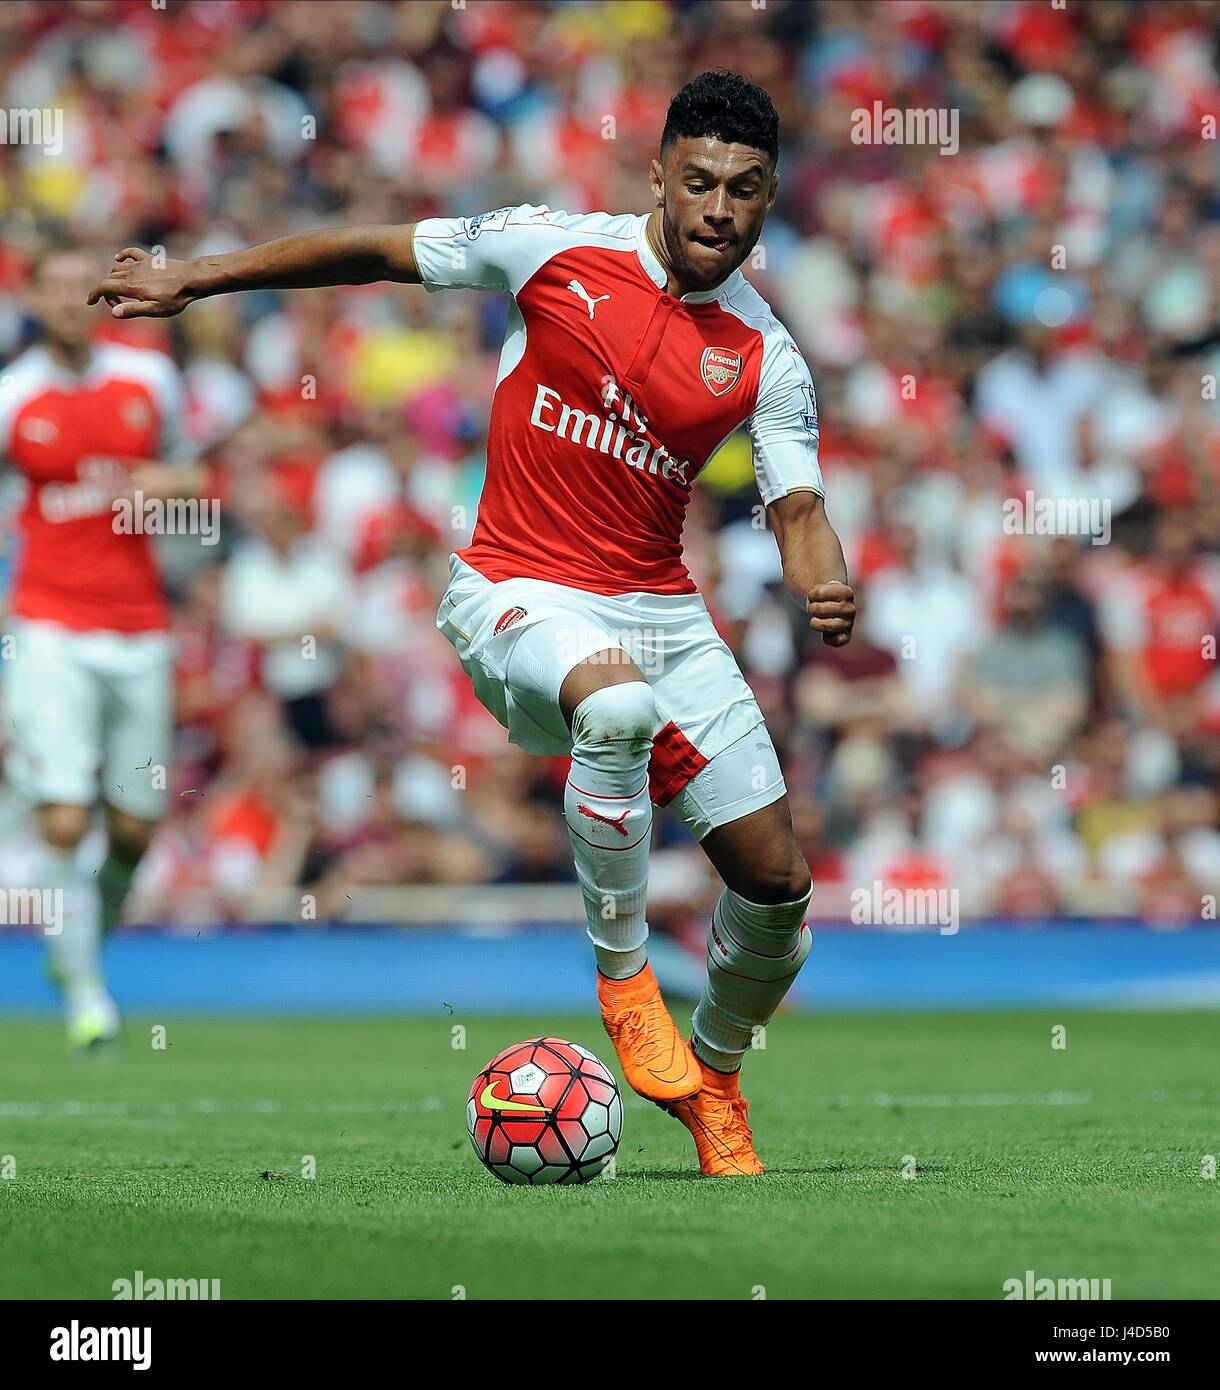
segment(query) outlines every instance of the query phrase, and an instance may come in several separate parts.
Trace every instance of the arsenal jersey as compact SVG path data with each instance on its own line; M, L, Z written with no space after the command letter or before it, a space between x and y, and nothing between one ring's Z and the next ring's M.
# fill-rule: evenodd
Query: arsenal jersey
M791 337L739 270L714 289L675 297L665 292L666 274L646 236L647 215L571 214L525 204L463 219L427 219L416 225L412 244L424 288L463 287L507 291L513 299L491 410L486 477L472 542L459 556L492 581L529 576L603 594L695 592L682 557L682 525L694 482L715 451L743 424L752 436L756 477L764 505L802 488L822 495L816 404L810 373Z
M56 363L43 346L33 346L5 369L5 390L0 395L0 460L25 476L28 490L18 520L22 540L9 607L19 616L50 621L74 630L150 631L168 627L168 613L151 540L146 534L116 532L113 499L130 469L145 461L182 462L192 453L184 432L182 396L177 368L162 353L115 344L98 345L80 374Z

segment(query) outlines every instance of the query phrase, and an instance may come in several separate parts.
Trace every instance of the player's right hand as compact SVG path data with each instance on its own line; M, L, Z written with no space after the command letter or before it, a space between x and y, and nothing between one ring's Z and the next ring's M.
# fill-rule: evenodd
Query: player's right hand
M811 589L807 595L806 609L810 616L810 627L821 634L824 644L833 647L842 647L850 641L856 615L854 591L850 585L839 581L828 581Z
M182 312L192 300L188 287L188 262L169 260L160 263L146 250L129 246L117 253L109 272L91 291L87 301L91 306L104 298L111 307L112 316L117 319L140 317L168 317Z

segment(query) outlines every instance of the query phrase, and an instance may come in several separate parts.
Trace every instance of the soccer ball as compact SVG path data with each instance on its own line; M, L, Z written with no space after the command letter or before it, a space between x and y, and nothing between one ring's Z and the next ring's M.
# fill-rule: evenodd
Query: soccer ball
M471 1088L467 1109L468 1129L476 1154L489 1170L507 1184L585 1183L601 1174L618 1148L622 1127L622 1104L617 1084L608 1069L587 1049L559 1038L543 1037L513 1045L497 1055L478 1073Z

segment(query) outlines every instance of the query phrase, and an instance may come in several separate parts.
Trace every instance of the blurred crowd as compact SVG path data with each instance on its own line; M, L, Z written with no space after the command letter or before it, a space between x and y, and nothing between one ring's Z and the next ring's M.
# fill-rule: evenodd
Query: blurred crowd
M1216 4L1181 0L835 2L411 0L7 3L0 7L0 83L6 108L63 108L64 151L0 145L0 362L31 339L21 293L40 235L65 225L97 246L99 271L128 243L196 257L319 226L473 213L525 201L573 210L647 211L647 174L671 94L702 67L733 67L767 88L781 114L780 195L748 274L799 342L816 380L829 515L843 539L862 614L853 644L835 652L815 641L779 581L778 553L757 502L748 439L731 439L699 480L687 527L687 563L761 702L784 765L795 819L826 913L871 883L959 888L963 915L1141 914L1158 921L1200 919L1220 885L1220 557L1220 207ZM165 546L179 648L179 739L171 808L139 876L139 916L172 920L203 899L212 915L239 917L252 890L282 884L317 894L320 916L342 916L354 885L561 883L573 877L561 804L566 761L527 758L479 706L434 619L451 552L470 539L484 467L487 418L507 306L503 296L376 286L211 299L171 322L98 320L98 332L170 352L186 374L192 435L205 452L223 520L223 544ZM853 142L853 112L874 107L958 112L959 147ZM659 815L654 875L659 901L681 905L707 896L703 858L677 823ZM1102 519L1105 533L1072 534L1083 514Z

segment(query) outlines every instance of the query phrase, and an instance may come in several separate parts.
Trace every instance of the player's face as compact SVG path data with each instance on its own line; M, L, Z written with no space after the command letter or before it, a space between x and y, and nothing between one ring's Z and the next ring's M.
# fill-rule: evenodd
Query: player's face
M652 161L651 188L663 208L663 227L666 249L676 276L696 290L712 289L736 269L755 246L779 184L766 153L744 145L725 143L713 137L679 137L663 153L663 161Z
M86 305L87 297L96 279L96 268L85 254L74 251L66 251L49 255L40 266L30 288L31 307L42 325L48 339L66 347L79 347L89 340L96 310Z

